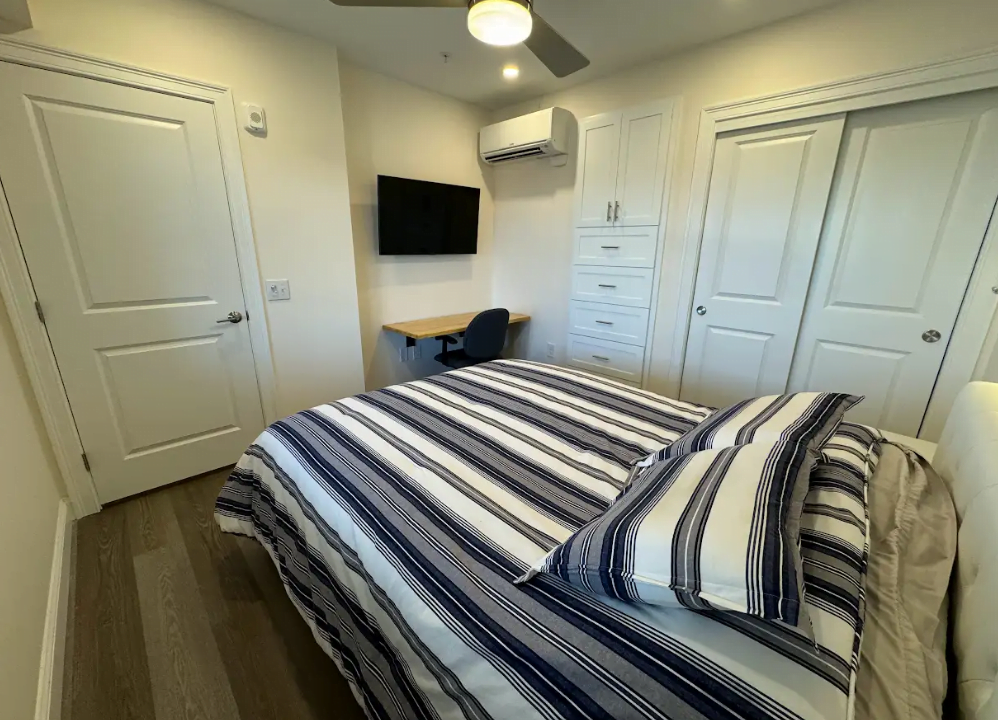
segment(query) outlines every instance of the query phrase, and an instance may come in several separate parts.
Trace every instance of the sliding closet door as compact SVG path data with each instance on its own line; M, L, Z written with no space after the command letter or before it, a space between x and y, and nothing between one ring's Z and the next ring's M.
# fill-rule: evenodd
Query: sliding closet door
M825 119L725 135L718 138L707 207L681 393L682 398L718 407L755 395L784 392L787 382L844 124L844 115Z
M815 271L790 384L793 390L816 389L842 391L866 395L866 400L850 414L850 419L908 435L917 435L994 207L998 191L998 93L989 91L860 112L850 116Z

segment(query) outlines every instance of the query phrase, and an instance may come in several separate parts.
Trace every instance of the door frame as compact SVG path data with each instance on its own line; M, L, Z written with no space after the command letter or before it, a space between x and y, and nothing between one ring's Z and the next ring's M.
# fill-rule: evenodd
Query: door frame
M170 75L76 53L0 37L0 61L69 74L206 102L213 106L245 309L250 318L249 335L264 419L268 424L277 420L275 376L266 312L245 181L232 92L226 87ZM36 298L27 265L19 243L10 209L0 181L0 296L5 301L17 341L56 459L76 516L81 517L98 512L101 508L93 478L83 463L83 449L47 332L37 313Z
M678 282L669 292L663 291L663 302L673 302L676 309L670 327L662 327L663 337L671 337L671 346L662 362L656 363L666 380L666 394L678 396L684 367L692 306L717 136L730 131L752 129L785 122L803 121L831 115L969 92L998 88L998 47L981 53L764 96L709 106L701 110L694 161L688 216L682 247L668 249L666 262L679 268ZM992 220L992 230L985 239L947 350L957 348L973 357L973 362L944 362L925 416L926 420L938 417L952 401L963 382L977 376L988 363L980 354L997 350L995 342L985 343L991 322L977 325L966 319L968 315L994 317L998 299L991 289L994 281L985 278L998 278L998 241Z

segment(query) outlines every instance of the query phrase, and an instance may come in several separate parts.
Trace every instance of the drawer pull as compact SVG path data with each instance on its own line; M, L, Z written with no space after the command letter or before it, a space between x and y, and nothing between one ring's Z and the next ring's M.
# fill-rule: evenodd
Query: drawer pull
M607 250L619 250L621 246L610 246L604 245L600 247L602 248L600 249Z
M614 325L614 323L610 321L598 320L594 321L598 324L610 326Z
M608 362L610 361L610 358L603 356L596 355L592 355L593 359Z
M599 284L598 287L603 288L614 289L618 286L615 285L605 284Z

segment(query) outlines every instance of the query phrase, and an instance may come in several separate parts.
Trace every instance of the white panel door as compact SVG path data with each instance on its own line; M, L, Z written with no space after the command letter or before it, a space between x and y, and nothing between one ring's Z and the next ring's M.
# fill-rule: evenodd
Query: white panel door
M670 102L665 108L661 105L625 112L622 119L621 132L621 146L616 187L615 221L625 226L655 226L660 225L667 166L668 145L671 133L672 107Z
M843 115L822 120L732 134L718 137L704 229L681 391L683 399L720 407L749 397L785 391L842 133Z
M790 388L833 390L865 395L867 399L850 414L850 419L911 436L917 435L998 195L998 93L990 91L854 113L848 120L843 148L792 373Z
M618 112L588 118L580 123L579 151L576 196L576 215L578 227L603 227L613 225L613 204L615 200L618 162L621 136L621 116Z
M106 502L234 463L264 425L247 324L217 323L231 312L245 313L213 109L206 103L0 62L0 173L80 435L88 455L100 500Z

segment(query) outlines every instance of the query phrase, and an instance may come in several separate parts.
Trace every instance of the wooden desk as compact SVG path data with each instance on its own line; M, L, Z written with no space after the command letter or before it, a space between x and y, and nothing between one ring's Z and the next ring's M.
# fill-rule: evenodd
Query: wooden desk
M461 314L437 317L382 325L385 331L397 333L406 337L407 346L414 346L417 340L435 338L465 331L473 318L477 316L478 312L471 312ZM527 315L516 313L511 313L509 323L511 325L528 322L531 318Z

